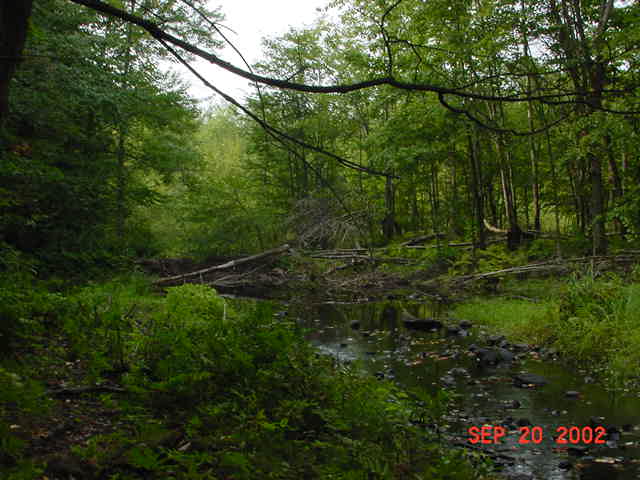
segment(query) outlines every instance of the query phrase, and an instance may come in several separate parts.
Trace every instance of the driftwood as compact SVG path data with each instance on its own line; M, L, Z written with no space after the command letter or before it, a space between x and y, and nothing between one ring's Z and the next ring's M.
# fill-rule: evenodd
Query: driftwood
M270 256L286 252L290 250L289 245L285 244L286 245L257 254L230 261L223 264L198 270L184 274L167 277L162 278L154 282L154 285L162 285L175 282L183 281L190 278L204 275L204 274L217 271L229 269L237 266L243 264Z

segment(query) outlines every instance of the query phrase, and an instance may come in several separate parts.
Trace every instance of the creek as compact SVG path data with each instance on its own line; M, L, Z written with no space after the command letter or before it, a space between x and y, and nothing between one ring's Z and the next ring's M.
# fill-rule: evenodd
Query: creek
M380 302L361 304L326 303L315 305L290 305L288 314L307 330L307 339L322 352L332 356L339 362L357 362L376 377L390 379L408 390L418 388L433 392L446 388L455 400L439 422L444 437L450 443L489 453L509 479L630 479L640 477L640 398L625 392L614 394L595 382L586 371L568 366L551 353L532 346L508 344L498 337L491 337L469 317L472 327L455 333L445 328L460 321L448 319L444 305L423 303ZM478 348L497 350L501 347L515 355L513 361L501 361L496 365L486 365L478 361ZM428 332L417 330L405 326L407 314L420 318L436 318L446 327ZM542 386L516 386L514 377L524 372L543 376L548 382ZM470 439L479 440L479 436L469 434L470 427L477 427L476 433L503 433L496 426L504 427L505 435L492 444L470 443ZM494 436L486 436L483 440L493 442ZM607 429L606 436L601 434L601 426Z

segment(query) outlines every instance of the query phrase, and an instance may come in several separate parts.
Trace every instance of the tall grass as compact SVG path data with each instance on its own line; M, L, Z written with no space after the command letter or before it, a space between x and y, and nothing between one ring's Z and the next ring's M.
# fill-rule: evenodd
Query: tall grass
M524 341L551 346L563 354L567 361L591 367L605 379L619 386L626 380L640 380L640 285L637 281L640 276L640 268L629 279L625 280L613 273L599 278L589 274L574 277L561 286L555 281L549 281L546 300L539 303L501 298L477 298L454 308L453 315L466 318L489 327L506 335L514 341ZM521 291L543 293L544 280L541 284L524 286ZM511 285L512 291L517 291L517 286Z
M556 304L551 302L545 303L533 303L529 301L498 298L477 298L469 302L456 306L452 312L452 316L468 319L489 327L506 335L514 341L519 341L540 344L547 343L553 335L553 328L549 321L553 309L557 308Z

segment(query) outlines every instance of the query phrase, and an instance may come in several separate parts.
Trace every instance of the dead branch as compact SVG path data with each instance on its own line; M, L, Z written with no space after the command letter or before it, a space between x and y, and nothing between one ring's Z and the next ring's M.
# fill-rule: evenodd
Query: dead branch
M108 386L104 385L98 386L88 386L68 388L61 388L48 390L47 394L54 396L60 397L81 395L87 393L125 393L128 391L126 389L119 387Z
M284 245L273 249L271 249L261 253L246 257L230 261L223 264L191 272L185 274L162 278L152 283L155 285L163 285L174 282L182 281L195 276L200 276L210 272L223 270L235 267L239 265L261 259L271 255L275 255L289 251L290 249L289 244Z
M541 273L546 272L561 271L568 272L572 270L572 264L586 264L591 263L595 266L599 267L608 263L617 264L637 263L640 259L640 254L634 252L633 254L619 255L597 256L581 257L566 259L556 259L549 261L536 263L522 266L507 268L490 272L462 276L452 279L452 283L464 284L479 280L498 277L515 274L536 272Z
M485 219L484 220L484 225L487 229L488 230L495 233L506 234L507 234L507 230L504 229L500 229L492 225Z
M435 234L430 234L416 237L409 240L399 245L403 247L414 246L419 245L431 240L438 239L442 239L447 236L443 233L433 233Z

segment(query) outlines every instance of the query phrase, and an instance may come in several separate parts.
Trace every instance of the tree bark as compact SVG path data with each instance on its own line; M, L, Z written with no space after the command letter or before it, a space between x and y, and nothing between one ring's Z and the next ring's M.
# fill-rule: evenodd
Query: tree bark
M484 249L486 246L486 232L484 226L484 211L483 198L481 190L481 175L480 164L478 158L478 151L476 127L474 125L469 127L468 139L469 149L469 158L470 162L472 194L477 234L474 244L477 248Z
M3 0L0 4L0 126L2 125L8 113L8 107L9 89L11 80L19 63L21 54L26 40L28 28L28 21L31 14L33 0Z

